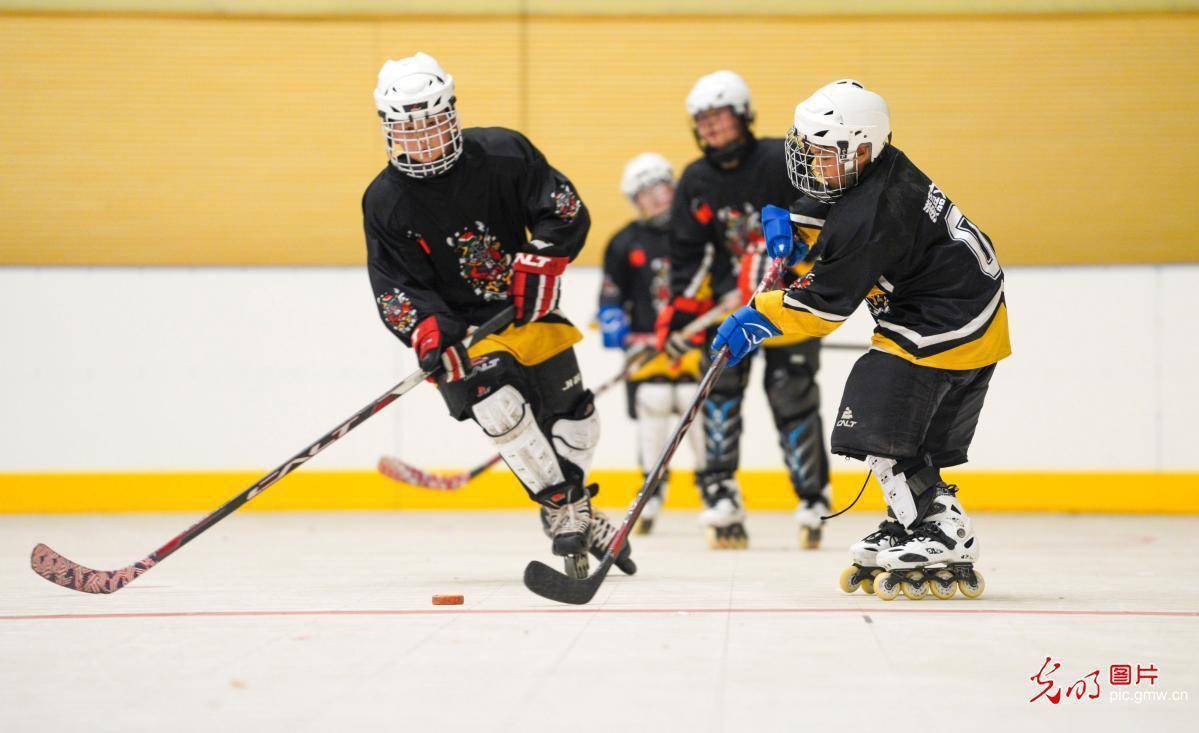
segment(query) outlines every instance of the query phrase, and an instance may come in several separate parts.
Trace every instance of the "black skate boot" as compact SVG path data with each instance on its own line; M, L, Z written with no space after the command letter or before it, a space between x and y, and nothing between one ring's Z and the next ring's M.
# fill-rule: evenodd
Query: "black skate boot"
M620 529L612 523L604 513L596 511L593 516L589 543L591 554L597 559L602 561L613 539ZM631 557L631 545L627 538L616 557L614 563L625 575L632 575L636 573L637 567Z
M545 488L534 497L541 505L541 518L543 529L552 540L552 553L564 558L566 575L578 579L585 578L589 573L588 543L592 522L591 494L595 486L585 488L569 482Z

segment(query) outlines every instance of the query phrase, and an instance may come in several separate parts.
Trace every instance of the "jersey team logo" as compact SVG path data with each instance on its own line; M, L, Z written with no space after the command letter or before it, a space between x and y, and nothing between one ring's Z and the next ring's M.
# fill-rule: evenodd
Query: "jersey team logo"
M738 258L747 253L754 253L764 249L765 242L760 221L760 214L751 204L745 203L740 209L729 206L723 207L717 211L717 219L724 227L724 242L730 253Z
M497 238L493 236L483 222L476 221L473 230L469 227L464 228L447 238L447 242L454 250L459 262L460 273L463 279L476 295L487 301L503 300L507 298L511 274L511 255L504 253Z
M872 317L876 319L883 315L890 314L891 306L888 295L880 289L877 288L866 297L865 301L868 309Z
M581 201L572 188L568 184L562 183L552 196L555 206L555 212L559 219L569 222L574 220L581 208Z
M393 287L392 293L384 294L377 299L378 306L384 319L389 326L399 333L406 336L412 332L416 321L416 313L415 308L407 296Z

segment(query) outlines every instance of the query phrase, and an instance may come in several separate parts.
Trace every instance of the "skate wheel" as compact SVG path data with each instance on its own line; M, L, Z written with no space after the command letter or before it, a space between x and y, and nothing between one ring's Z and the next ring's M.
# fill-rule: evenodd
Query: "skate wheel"
M736 524L728 527L729 536L728 547L731 549L744 549L748 548L748 537L747 533L742 525Z
M910 600L921 600L927 595L929 588L929 583L919 571L911 571L903 580L901 586L902 593Z
M883 572L874 577L873 584L874 595L885 601L890 601L894 599L899 595L901 582L895 574L888 572Z
M581 553L576 555L569 555L564 557L565 573L568 577L575 579L583 579L587 577L589 572L589 562L586 554Z
M953 573L947 570L941 570L936 572L929 582L929 589L933 596L941 600L949 600L957 593L957 584L954 578Z
M839 587L844 593L852 594L861 584L855 577L859 569L855 566L850 566L841 573L839 580Z
M973 583L963 580L958 580L957 583L959 589L964 596L971 599L975 599L981 596L985 589L985 580L982 575L976 570L974 570L975 582Z
M709 527L706 529L706 533L709 549L722 549L725 547L723 538L721 536L720 532L714 527Z
M800 542L801 548L807 550L818 549L822 538L822 531L820 528L800 527Z
M867 578L863 578L861 581L860 586L864 593L869 594L875 594L874 585L874 578L882 571L879 569L874 569Z
M635 533L639 535L647 535L651 533L653 527L654 521L653 519L648 519L642 518L637 523L635 527Z

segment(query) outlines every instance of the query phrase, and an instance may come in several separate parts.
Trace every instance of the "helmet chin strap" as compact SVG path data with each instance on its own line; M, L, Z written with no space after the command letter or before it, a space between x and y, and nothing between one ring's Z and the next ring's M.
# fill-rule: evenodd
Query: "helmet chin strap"
M669 227L670 219L670 209L669 208L652 216L644 217L644 223L652 229L665 231Z
M736 167L747 157L756 144L756 137L747 128L743 137L718 148L706 145L700 139L700 146L705 158L715 165L722 168Z

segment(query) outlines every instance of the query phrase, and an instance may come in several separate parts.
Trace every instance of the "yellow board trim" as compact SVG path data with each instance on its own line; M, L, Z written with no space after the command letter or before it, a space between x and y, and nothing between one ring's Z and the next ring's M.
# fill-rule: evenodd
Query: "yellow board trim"
M1199 514L1199 472L996 472L948 470L945 478L962 486L962 499L970 511L1003 511L1156 514ZM198 472L190 473L0 473L0 514L165 511L210 512L258 479L262 474L243 472ZM507 471L492 470L457 492L423 490L398 484L370 471L300 471L253 500L244 510L472 510L533 508L524 491ZM749 510L791 510L796 501L783 470L742 471L739 475ZM595 502L604 508L623 509L632 499L642 478L636 470L603 470L591 474L604 487ZM666 508L696 510L700 504L689 472L674 472ZM839 470L832 475L834 506L839 509L849 503L861 485L864 472ZM884 508L880 490L873 479L854 510L880 512Z

